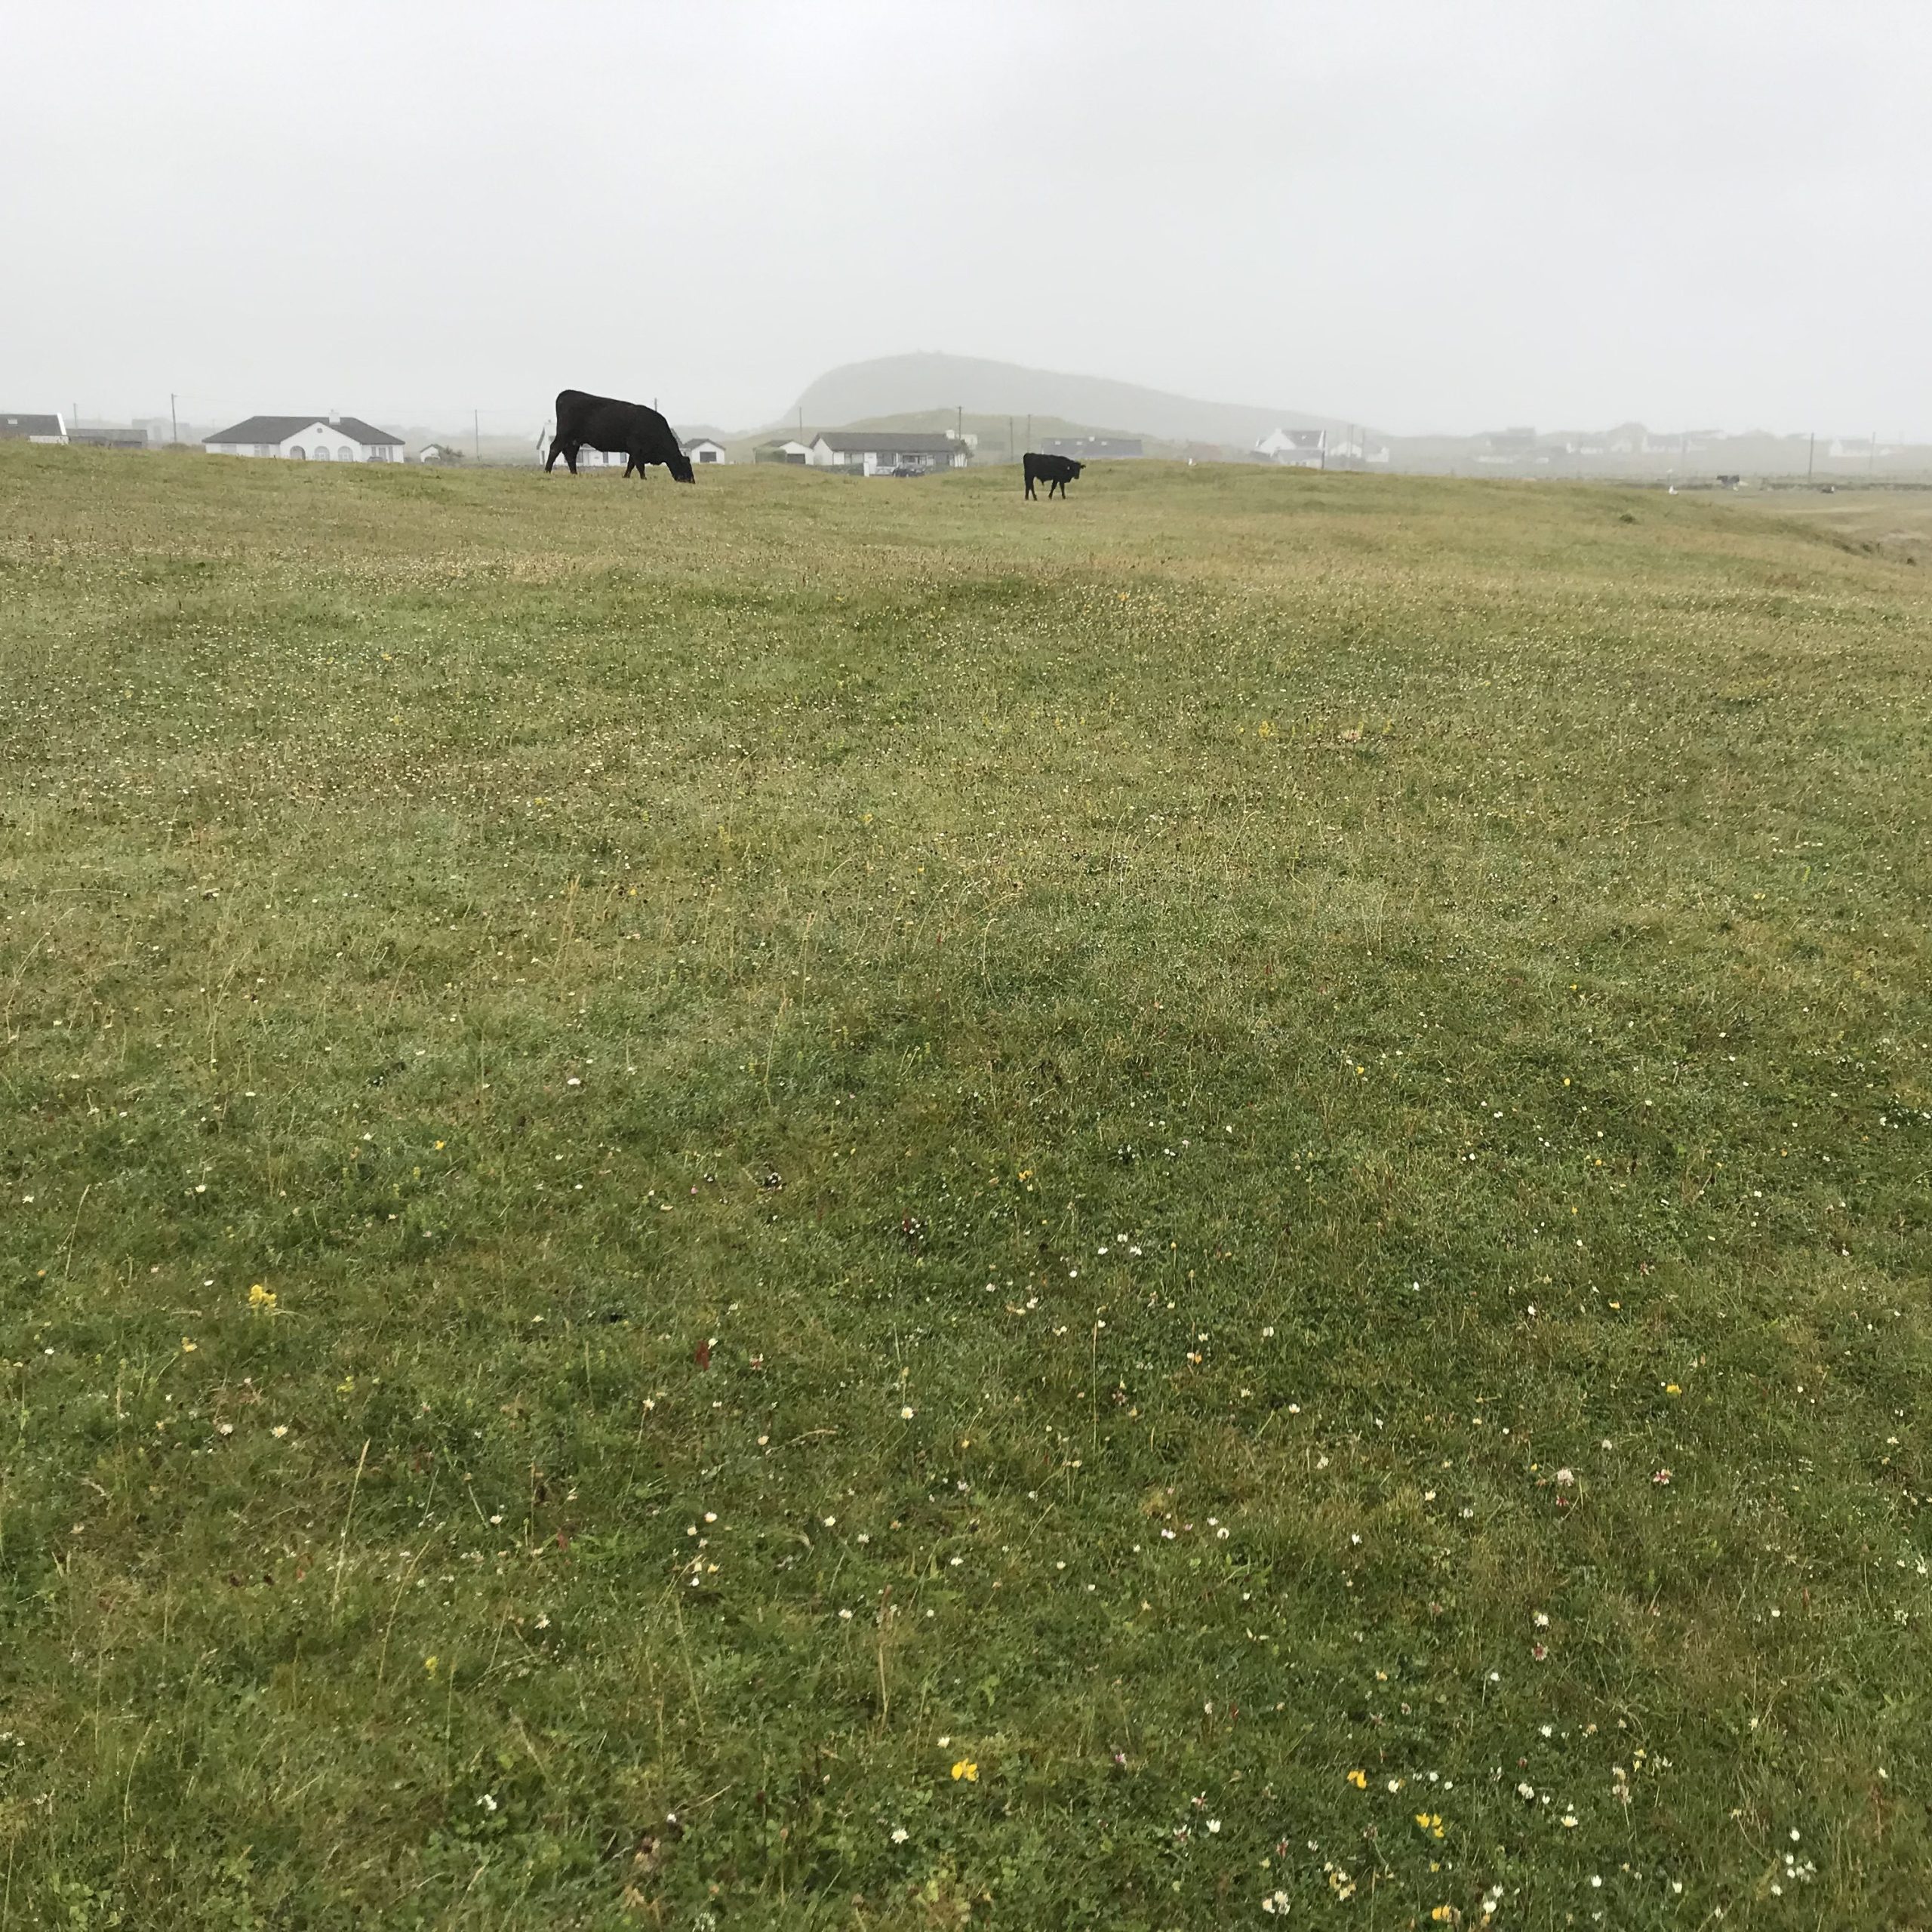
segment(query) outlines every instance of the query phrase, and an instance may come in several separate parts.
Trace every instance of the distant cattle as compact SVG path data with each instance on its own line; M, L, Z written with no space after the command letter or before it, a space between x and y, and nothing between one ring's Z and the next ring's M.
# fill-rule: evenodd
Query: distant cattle
M1035 482L1042 481L1048 483L1048 496L1050 500L1056 488L1064 499L1066 484L1079 478L1084 466L1081 462L1056 454L1028 452L1023 456L1024 494L1027 499L1035 499Z
M655 409L566 389L555 398L555 427L544 467L547 474L561 454L574 475L579 451L586 446L609 454L622 453L628 457L625 475L643 474L650 463L664 465L678 481L688 484L694 479L692 466L666 419Z

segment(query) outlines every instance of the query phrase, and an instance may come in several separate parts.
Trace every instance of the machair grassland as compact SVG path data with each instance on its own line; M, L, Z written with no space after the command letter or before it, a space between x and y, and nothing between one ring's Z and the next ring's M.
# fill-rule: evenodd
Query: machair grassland
M758 468L636 483L11 450L0 454L0 1918L8 1927L1226 1926L1872 1927L1932 1924L1927 830L1932 792L1932 597L1906 555L1780 510L1655 493L1136 466L1090 469L1066 504L1025 504L1011 470L897 485Z

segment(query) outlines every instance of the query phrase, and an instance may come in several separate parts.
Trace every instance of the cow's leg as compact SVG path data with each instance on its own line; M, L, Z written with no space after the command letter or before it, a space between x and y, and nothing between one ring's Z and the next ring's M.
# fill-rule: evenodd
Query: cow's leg
M575 475L577 472L577 458L580 445L574 444L559 444L553 446L546 467L546 473L560 454L565 461L571 474Z
M1035 500L1035 477L1029 470L1025 475L1024 497L1028 500Z

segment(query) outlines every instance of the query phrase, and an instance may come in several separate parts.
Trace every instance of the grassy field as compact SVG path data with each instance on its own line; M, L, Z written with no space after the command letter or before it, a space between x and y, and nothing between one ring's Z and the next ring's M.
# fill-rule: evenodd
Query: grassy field
M1646 492L1141 466L1090 470L1066 504L1024 504L1011 471L897 485L749 467L670 484L0 451L0 1926L511 1927L1429 1926L1915 1927L1932 1924L1928 984L1932 587L1881 504L1875 537L1770 508Z

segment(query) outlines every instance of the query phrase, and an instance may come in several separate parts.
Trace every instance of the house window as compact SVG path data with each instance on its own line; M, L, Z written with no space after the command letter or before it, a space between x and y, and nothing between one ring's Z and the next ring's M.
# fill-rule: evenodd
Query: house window
M350 449L345 448L337 451L337 459L344 461L354 460L353 453Z
M330 452L325 445L318 445L314 452L314 460L325 461L331 460Z
M302 447L297 445L291 448L289 451L289 455L293 458L306 460L308 453Z

